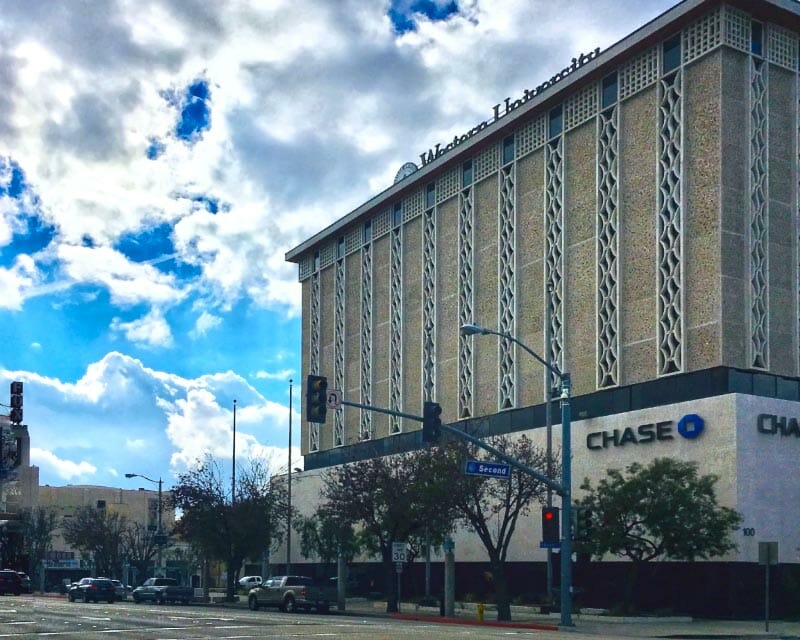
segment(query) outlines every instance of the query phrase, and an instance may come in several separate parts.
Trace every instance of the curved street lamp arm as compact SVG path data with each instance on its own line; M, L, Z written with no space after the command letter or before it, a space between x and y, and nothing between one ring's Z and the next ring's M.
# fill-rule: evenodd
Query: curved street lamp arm
M461 333L464 335L472 335L476 334L487 335L494 335L513 342L537 360L541 364L549 370L561 380L565 377L555 364L549 363L521 341L509 334L479 326L475 324L466 324L461 326Z

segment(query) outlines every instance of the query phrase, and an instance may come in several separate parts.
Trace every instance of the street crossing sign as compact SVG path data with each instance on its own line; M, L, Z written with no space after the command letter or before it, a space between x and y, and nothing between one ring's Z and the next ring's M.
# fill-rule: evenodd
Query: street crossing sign
M472 475L498 478L506 480L510 478L511 468L510 464L497 462L490 462L474 460L466 460L464 473L468 475Z

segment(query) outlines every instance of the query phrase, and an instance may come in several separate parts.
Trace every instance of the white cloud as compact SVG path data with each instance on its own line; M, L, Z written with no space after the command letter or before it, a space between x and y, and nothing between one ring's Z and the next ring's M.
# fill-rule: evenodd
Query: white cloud
M64 19L61 11L47 12L40 3L24 3L0 17L10 62L0 125L12 132L0 141L0 152L12 155L41 199L41 213L59 229L52 257L59 262L67 285L87 281L108 288L115 305L164 304L189 294L171 278L142 264L133 264L109 248L124 234L166 224L174 227L177 257L201 268L198 286L193 293L226 310L243 297L296 314L300 304L295 267L284 263L284 252L387 186L399 165L489 116L493 103L537 84L579 52L608 44L669 6L670 0L631 5L614 0L543 3L526 0L476 0L460 3L459 13L442 22L417 17L418 30L398 38L386 16L386 2L311 0L194 5L170 0L157 3L124 2ZM199 76L209 79L212 127L191 147L173 136L179 110L163 96L178 93ZM36 283L0 270L0 304L18 310ZM212 215L180 193L210 194L230 208L224 215ZM158 138L166 147L159 159L149 160L145 152L151 138ZM0 216L0 246L11 238L12 216ZM95 248L80 246L89 234Z
M112 319L111 329L124 334L126 339L134 343L146 346L159 347L169 347L173 341L171 330L160 310L152 309L146 316L130 322L123 322L118 318Z
M39 351L42 349L42 345L38 342L32 342L30 345L31 349L36 350L34 351Z
M267 400L234 372L223 372L190 379L145 367L140 360L113 351L88 367L86 373L73 384L24 371L0 370L0 380L21 380L25 382L26 420L31 426L32 462L41 467L42 483L90 481L100 484L117 485L120 471L168 477L184 470L207 453L213 454L224 464L231 459L233 427L233 398L237 398L237 460L269 455L279 461L287 458L289 406ZM299 434L300 417L296 410L291 418Z
M258 371L253 375L256 379L273 380L289 380L295 372L291 369L285 369L278 371L274 372L270 372L262 370Z
M137 439L126 439L125 443L126 449L127 449L133 452L141 452L145 451L148 447L148 442L142 438Z
M31 460L32 464L39 466L42 471L49 472L62 480L69 481L86 480L96 473L97 467L85 461L77 462L61 459L50 451L31 446Z
M203 311L196 321L194 330L190 333L195 338L204 336L211 330L221 325L223 319L218 316L211 314L206 311Z
M21 310L28 291L36 285L40 278L39 272L32 258L27 255L18 255L10 268L0 267L0 309Z
M159 304L171 304L179 301L186 295L177 284L173 276L162 273L150 264L132 262L119 252L108 247L91 247L62 244L57 248L57 255L67 279L74 283L96 283L108 288L113 303L122 306L128 306L144 302Z

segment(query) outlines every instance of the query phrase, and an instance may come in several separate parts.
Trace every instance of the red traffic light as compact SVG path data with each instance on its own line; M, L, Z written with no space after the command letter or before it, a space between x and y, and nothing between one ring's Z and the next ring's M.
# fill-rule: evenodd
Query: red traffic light
M559 542L559 509L556 507L543 507L541 512L542 520L542 540L546 543L555 543Z

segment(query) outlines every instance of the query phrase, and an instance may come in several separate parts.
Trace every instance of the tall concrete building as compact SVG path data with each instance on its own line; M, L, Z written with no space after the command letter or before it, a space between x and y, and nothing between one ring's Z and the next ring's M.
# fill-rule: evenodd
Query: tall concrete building
M580 54L550 79L531 77L531 88L499 101L475 127L420 154L418 165L400 172L395 184L287 253L287 259L298 264L303 297L302 334L303 372L324 375L351 400L420 415L425 400L440 402L445 422L487 434L524 432L542 444L546 394L556 382L512 340L460 335L459 326L473 322L514 337L573 376L573 496L584 476L596 482L609 469L666 456L698 462L702 472L717 474L719 500L743 514L736 550L724 558L713 578L723 585L721 597L758 562L758 541L778 541L780 564L796 566L800 559L800 484L794 479L800 448L800 355L798 333L798 45L800 4L789 0L686 0L604 51ZM421 447L419 423L348 407L329 415L327 425L302 425L302 447L307 471ZM511 551L513 561L542 561L538 524L530 521L527 539ZM478 561L478 552L467 544L460 561Z

